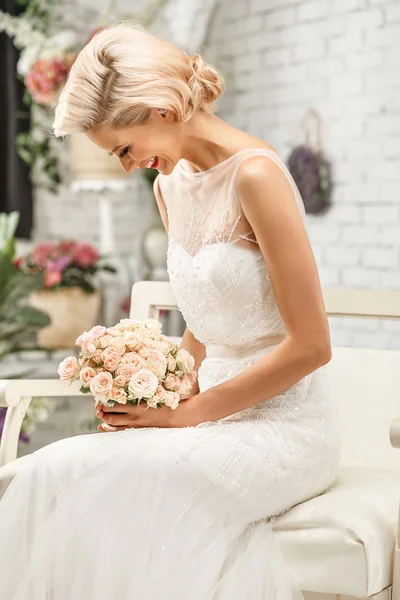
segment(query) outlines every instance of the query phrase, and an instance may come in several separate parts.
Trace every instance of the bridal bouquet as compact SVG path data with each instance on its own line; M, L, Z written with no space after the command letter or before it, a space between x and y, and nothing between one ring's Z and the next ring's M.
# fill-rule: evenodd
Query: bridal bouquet
M189 397L192 386L197 381L197 373L194 369L194 358L187 350L181 349L161 333L162 323L150 318L143 321L128 319L123 319L116 325L108 328L98 325L78 337L76 343L81 349L78 357L70 356L63 360L57 369L61 380L71 380L80 379L82 384L81 393L91 393L97 403L107 404L111 408L117 402L122 404L146 402L149 407L155 408L160 405L164 404L172 409L176 409L180 401Z

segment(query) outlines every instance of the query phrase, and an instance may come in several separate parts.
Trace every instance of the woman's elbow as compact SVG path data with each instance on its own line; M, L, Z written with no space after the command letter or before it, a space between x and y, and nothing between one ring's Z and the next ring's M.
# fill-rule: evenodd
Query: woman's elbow
M323 366L329 363L332 358L332 348L331 343L329 339L323 341L316 344L315 345L312 353L314 361L316 362L317 367Z

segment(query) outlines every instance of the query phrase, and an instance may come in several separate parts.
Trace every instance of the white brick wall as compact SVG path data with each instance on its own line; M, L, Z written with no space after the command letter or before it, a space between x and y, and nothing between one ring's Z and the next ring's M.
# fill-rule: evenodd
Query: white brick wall
M220 102L220 116L233 124L273 144L285 160L295 144L303 141L299 124L306 109L314 106L322 114L324 147L328 158L332 161L334 183L333 208L325 216L307 216L307 226L323 286L394 289L400 288L400 79L400 0L221 0L208 39L206 57L221 69L226 79L226 91ZM332 341L336 344L370 347L400 348L400 328L396 322L372 320L331 319ZM247 18L235 18L232 5L247 6Z

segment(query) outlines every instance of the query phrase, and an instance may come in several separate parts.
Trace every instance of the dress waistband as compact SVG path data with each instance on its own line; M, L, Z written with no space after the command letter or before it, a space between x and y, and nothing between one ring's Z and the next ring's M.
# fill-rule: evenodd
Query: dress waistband
M286 336L274 336L274 338L256 340L256 342L246 344L242 347L238 347L236 348L225 345L209 344L206 345L206 359L231 360L256 359L268 353L280 344Z

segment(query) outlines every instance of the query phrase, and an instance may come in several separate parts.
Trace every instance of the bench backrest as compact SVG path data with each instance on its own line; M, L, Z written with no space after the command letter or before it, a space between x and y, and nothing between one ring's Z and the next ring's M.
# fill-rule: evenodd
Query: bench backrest
M400 351L367 349L334 347L332 359L328 366L334 398L341 419L342 435L342 463L382 467L400 471L400 462L398 458L398 450L393 449L389 440L389 430L392 419L400 416ZM400 291L354 290L336 288L323 290L326 311L329 316L350 317L371 317L400 319ZM158 318L159 308L176 309L177 307L169 282L141 281L133 285L130 317L135 319ZM179 337L174 340L179 343Z

